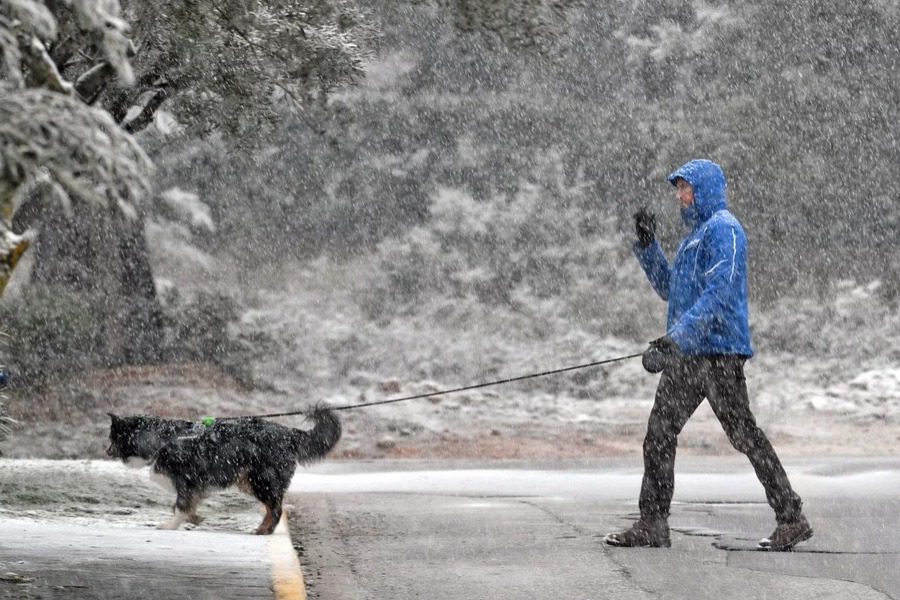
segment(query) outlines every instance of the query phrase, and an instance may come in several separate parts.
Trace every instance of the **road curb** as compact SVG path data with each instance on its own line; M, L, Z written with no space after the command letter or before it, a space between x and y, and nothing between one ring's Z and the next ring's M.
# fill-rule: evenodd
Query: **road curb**
M270 537L268 546L272 567L273 592L276 600L307 600L306 588L300 563L292 544L288 524L286 510L274 532Z

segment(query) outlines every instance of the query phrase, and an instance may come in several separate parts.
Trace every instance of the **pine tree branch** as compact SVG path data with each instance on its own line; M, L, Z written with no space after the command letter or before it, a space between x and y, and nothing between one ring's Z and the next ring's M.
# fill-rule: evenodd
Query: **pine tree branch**
M164 87L157 89L145 103L140 112L133 118L128 120L124 120L121 125L125 131L132 134L142 130L148 126L152 121L157 111L162 104L169 96L168 90Z
M110 80L115 74L115 70L108 61L103 61L82 74L75 82L75 90L79 97L85 102L90 105L94 104L99 96L106 88Z
M50 56L43 42L35 36L19 36L20 42L19 46L33 75L41 85L45 85L49 90L65 94L71 94L74 88L72 84L64 79L60 73L56 64Z
M12 202L19 187L42 171L46 172L62 194L105 205L112 204L124 210L139 201L151 189L147 177L151 169L150 161L131 136L116 125L106 112L86 106L76 98L42 89L28 89L0 94L0 197L0 201Z

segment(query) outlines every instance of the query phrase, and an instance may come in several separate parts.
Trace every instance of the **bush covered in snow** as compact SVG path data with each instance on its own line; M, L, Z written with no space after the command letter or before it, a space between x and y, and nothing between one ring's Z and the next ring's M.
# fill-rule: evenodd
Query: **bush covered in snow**
M27 291L19 302L0 304L0 318L8 335L8 343L5 349L6 359L14 375L13 382L15 386L40 385L49 382L64 379L101 361L103 342L102 332L95 327L92 311L95 304L103 300L100 296L70 294L60 290L41 289Z
M173 290L164 297L166 339L163 345L164 359L175 363L196 362L207 363L218 367L243 384L252 385L254 379L252 361L271 346L271 340L265 333L245 334L237 327L243 310L233 298L219 293L200 292L193 300L186 300Z
M17 303L0 304L0 320L4 322L8 338L4 354L13 374L15 388L40 387L69 380L75 380L87 370L133 364L127 357L113 354L107 349L104 333L96 327L95 312L97 303L102 301L102 295L74 294L59 290L39 288L26 291ZM165 297L164 312L161 316L164 338L160 344L161 354L149 362L206 363L217 366L239 381L249 384L253 381L252 359L267 348L268 339L265 335L245 336L235 327L241 316L241 309L234 300L224 295L202 292L189 300L171 292ZM133 337L138 338L141 332L134 332Z

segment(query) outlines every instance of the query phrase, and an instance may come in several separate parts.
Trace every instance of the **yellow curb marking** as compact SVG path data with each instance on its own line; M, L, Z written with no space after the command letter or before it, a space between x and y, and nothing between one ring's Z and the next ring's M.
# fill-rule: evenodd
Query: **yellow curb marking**
M272 576L274 593L276 600L307 600L307 596L301 566L291 542L287 520L287 516L285 512L274 532L269 539L269 553L272 563Z

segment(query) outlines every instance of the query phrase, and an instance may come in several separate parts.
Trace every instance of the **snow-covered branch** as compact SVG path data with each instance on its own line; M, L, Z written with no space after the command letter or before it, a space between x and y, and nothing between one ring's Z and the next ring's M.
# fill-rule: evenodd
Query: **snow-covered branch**
M48 45L57 40L59 29L58 17L40 0L0 0L0 50L3 54L6 77L20 88L24 82L21 63L24 57L27 67L41 83L54 90L69 93L72 85L60 75L61 68L47 52ZM118 0L64 0L64 4L75 14L80 29L100 35L106 59L122 83L130 85L134 78L128 57L133 48L127 36L128 25L122 17Z
M152 164L133 138L116 125L108 113L85 105L75 98L42 89L16 90L0 87L0 209L4 214L11 213L17 191L29 180L42 172L48 175L53 189L61 199L73 197L118 208L127 214L135 213L135 205L149 189L147 178Z
M122 18L120 5L118 0L67 0L66 2L78 16L82 28L102 33L104 50L108 61L115 71L121 83L125 85L131 85L134 81L134 74L128 58L132 51L132 46L127 34L129 30L129 24Z
M25 51L23 55L32 73L41 84L53 91L65 94L71 94L74 85L64 79L53 60L48 53L44 44L39 38L32 36L30 40L20 44L20 48Z

